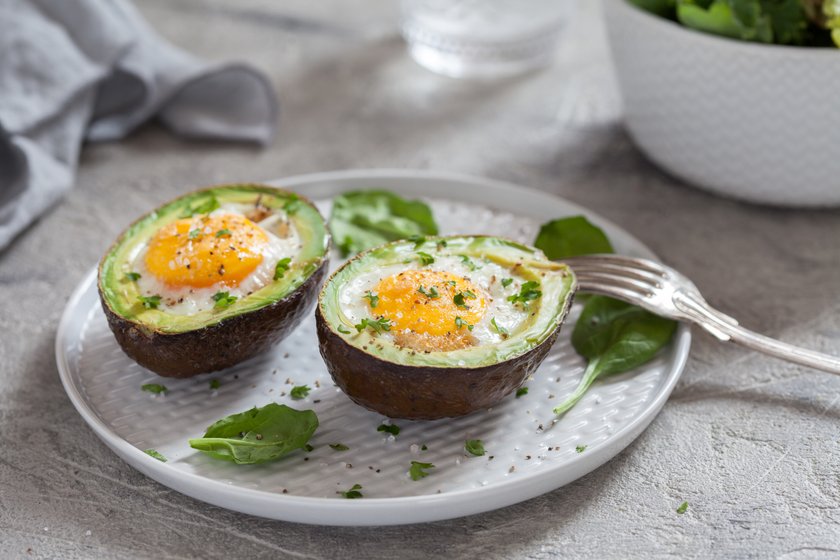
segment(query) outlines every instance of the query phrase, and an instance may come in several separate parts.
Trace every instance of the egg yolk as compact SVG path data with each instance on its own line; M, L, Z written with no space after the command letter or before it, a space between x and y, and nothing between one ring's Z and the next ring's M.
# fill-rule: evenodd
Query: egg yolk
M182 219L166 225L159 229L150 241L145 259L147 269L160 280L173 287L207 287L221 283L227 286L236 286L253 272L263 260L262 252L269 242L267 234L251 220L236 214L221 214Z
M452 337L456 335L468 336L469 327L480 321L485 313L486 302L483 292L467 279L447 272L428 270L409 270L382 279L373 290L378 298L375 308L371 306L371 312L389 319L392 325L391 329L396 335L413 333L430 337Z

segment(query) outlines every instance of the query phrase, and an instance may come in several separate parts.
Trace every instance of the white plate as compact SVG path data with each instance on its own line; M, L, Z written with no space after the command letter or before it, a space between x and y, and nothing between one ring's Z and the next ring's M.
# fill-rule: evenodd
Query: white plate
M552 426L552 410L575 386L585 365L570 347L569 335L579 310L574 309L551 354L528 385L530 393L518 399L511 396L495 408L458 419L429 422L394 421L403 429L396 439L376 430L385 419L352 403L332 383L319 355L313 319L309 319L274 351L225 372L181 380L160 378L125 357L108 329L97 295L94 270L90 272L69 300L57 333L56 354L61 380L73 404L99 437L125 461L151 478L182 493L222 507L274 519L326 525L389 525L439 520L491 510L531 498L569 483L614 457L646 428L669 396L685 364L690 344L689 330L681 326L672 344L659 358L637 371L597 384L574 409ZM328 173L302 176L275 182L312 198L326 215L333 195L351 189L381 187L409 197L422 197L430 201L443 233L493 233L531 243L541 222L560 216L582 214L605 229L619 252L652 258L652 253L630 234L587 210L550 195L504 183L448 174L407 171L376 170ZM200 436L208 425L223 416L273 401L316 410L322 424L311 442L317 448L310 453L298 452L275 463L242 467L207 457L188 447L187 439ZM434 463L430 476L415 482L406 475L411 460ZM468 458L463 448L466 439L482 439L488 455ZM292 401L287 394L292 385L308 384L313 390L305 401ZM140 391L141 384L163 382L170 390L164 397ZM346 500L336 492L361 483L364 499ZM165 464L142 453L152 447L170 459ZM351 450L339 453L328 447L331 442L347 444ZM221 380L218 391L209 390L209 379Z

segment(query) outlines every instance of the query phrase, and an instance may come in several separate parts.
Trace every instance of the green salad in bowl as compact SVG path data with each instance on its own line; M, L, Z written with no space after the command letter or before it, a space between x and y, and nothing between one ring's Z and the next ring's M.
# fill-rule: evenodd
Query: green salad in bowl
M730 38L762 43L799 46L840 47L840 0L629 0L634 4L645 10L678 22L689 28Z

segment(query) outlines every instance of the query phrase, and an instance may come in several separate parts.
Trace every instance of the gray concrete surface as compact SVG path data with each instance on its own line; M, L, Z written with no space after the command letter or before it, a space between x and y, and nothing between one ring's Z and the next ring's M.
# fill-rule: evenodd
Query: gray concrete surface
M636 442L600 469L566 487L507 509L462 519L415 526L364 529L315 527L263 520L212 507L167 489L131 469L108 450L75 412L59 383L52 349L57 322L69 293L114 237L132 218L191 186L343 168L402 167L460 171L513 181L550 191L591 208L624 226L697 281L710 300L751 326L793 342L836 353L840 343L840 213L836 211L788 211L743 205L691 189L654 168L632 145L620 125L620 110L595 6L586 4L553 68L545 72L493 84L451 81L426 72L408 59L396 31L396 3L389 0L239 0L147 0L140 9L165 36L204 57L248 59L269 73L282 96L282 123L276 143L269 149L182 141L151 125L121 143L88 146L83 153L76 190L0 256L0 557L5 558L598 558L840 558L840 379L720 345L698 333L684 377L662 413ZM686 515L674 513L683 499L691 504Z

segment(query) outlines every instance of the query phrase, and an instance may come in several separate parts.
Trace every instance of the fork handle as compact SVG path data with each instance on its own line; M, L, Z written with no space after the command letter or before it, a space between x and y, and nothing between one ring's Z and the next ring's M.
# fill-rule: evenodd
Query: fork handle
M673 301L676 306L690 317L694 322L708 331L721 340L728 340L750 349L785 360L817 369L834 374L840 375L840 358L826 354L802 348L756 333L740 326L736 320L716 310L703 300L699 300L694 296L683 291L679 291L674 294Z

